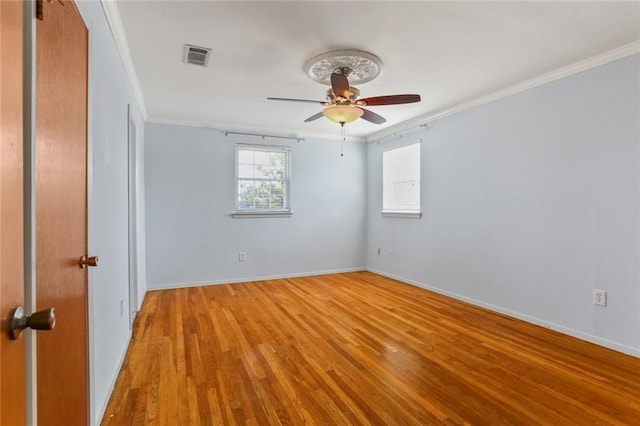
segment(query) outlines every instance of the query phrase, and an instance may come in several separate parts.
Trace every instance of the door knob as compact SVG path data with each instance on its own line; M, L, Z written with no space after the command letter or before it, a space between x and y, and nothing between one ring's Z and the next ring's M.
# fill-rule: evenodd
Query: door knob
M97 267L98 265L98 257L96 256L87 257L86 255L83 255L80 260L80 267L84 269L86 266Z
M14 340L18 339L24 329L29 328L36 330L51 330L55 327L56 321L54 308L48 308L35 312L28 316L24 315L24 310L21 306L14 309L12 317L11 326L9 330L10 338Z

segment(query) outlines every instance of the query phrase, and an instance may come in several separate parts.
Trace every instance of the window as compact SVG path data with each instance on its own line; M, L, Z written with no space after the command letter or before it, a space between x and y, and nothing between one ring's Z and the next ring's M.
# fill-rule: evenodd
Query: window
M383 177L383 215L396 216L421 217L420 196L420 167L421 163L420 152L420 141L383 151L382 167Z
M290 151L288 147L241 145L236 145L236 210L233 214L290 214Z

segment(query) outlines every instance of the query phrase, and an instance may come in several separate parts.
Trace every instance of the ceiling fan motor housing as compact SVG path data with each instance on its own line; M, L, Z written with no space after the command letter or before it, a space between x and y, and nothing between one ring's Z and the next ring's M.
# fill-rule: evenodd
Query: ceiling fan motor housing
M359 89L352 86L349 88L350 95L348 99L338 96L334 93L332 88L328 89L326 93L327 93L327 99L333 103L340 104L348 105L350 102L355 100L359 97L360 93Z

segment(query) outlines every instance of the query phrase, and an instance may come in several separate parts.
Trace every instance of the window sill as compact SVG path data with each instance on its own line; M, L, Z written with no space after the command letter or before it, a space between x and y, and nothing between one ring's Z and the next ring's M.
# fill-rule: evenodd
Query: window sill
M404 218L419 219L421 218L423 213L421 212L399 212L385 211L381 211L382 217L395 218Z
M235 211L230 215L234 218L255 218L276 217L291 217L293 213L292 211Z

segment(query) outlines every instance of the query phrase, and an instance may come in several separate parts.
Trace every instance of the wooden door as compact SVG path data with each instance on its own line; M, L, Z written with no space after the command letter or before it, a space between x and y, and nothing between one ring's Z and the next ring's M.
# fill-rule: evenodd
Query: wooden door
M7 332L9 325L8 317L15 307L24 305L23 239L23 149L22 126L23 121L22 96L22 2L0 1L0 209L0 316L2 320L0 339L0 425L20 425L25 423L25 367L24 360L25 352L24 339L10 341Z
M36 309L55 308L57 322L54 331L37 333L37 409L38 423L42 425L82 425L88 423L87 271L79 267L79 259L87 251L87 97L88 32L74 3L68 0L50 2L42 1L42 20L38 20L36 30L36 163L35 167L36 209Z

